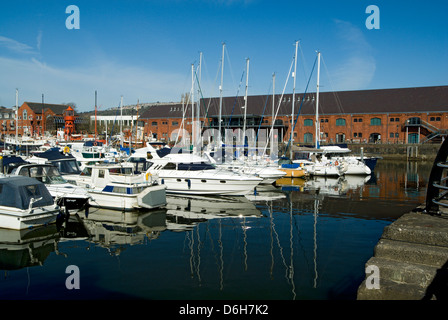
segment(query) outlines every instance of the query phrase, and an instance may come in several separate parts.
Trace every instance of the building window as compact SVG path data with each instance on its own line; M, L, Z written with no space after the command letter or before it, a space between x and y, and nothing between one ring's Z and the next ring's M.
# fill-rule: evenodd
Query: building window
M313 120L309 119L305 119L304 122L304 126L313 126Z
M394 138L394 133L390 133L390 138Z
M313 141L313 134L311 133L305 133L304 136L304 142L307 143L312 143Z
M379 118L372 118L370 122L370 125L381 125L381 119Z
M23 120L27 120L27 110L26 109L24 110L22 116L23 114Z
M178 121L174 121L173 120L172 125L178 125Z
M152 126L157 126L157 122L153 121L155 122L152 122Z
M346 124L346 120L343 118L339 118L337 119L336 120L336 126L345 126Z

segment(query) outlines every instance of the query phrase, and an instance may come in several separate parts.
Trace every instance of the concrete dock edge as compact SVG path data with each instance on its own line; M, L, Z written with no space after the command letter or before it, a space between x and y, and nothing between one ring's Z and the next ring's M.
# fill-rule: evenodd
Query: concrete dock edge
M381 237L374 249L373 257L366 262L366 277L358 288L357 300L444 300L448 298L448 215L435 216L419 212L411 212L404 215L385 228Z

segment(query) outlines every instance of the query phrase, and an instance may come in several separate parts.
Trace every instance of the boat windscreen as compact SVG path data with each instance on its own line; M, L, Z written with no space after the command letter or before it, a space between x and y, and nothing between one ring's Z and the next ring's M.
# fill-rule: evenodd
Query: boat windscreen
M52 161L52 164L54 164L62 175L67 174L78 174L82 173L76 161L76 159L71 159L69 160Z

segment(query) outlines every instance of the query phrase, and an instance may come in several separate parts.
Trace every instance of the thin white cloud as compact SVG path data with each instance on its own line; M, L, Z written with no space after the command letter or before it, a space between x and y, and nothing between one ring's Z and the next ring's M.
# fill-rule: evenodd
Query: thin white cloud
M94 103L94 91L98 90L98 105L104 108L115 107L119 104L121 95L123 95L125 104L134 104L139 100L143 102L168 101L179 101L181 95L185 90L185 75L144 69L138 67L121 65L111 62L105 62L98 66L86 67L76 67L60 68L49 65L35 58L27 59L15 59L0 57L0 69L3 73L0 77L0 104L9 107L15 104L15 88L19 88L20 104L24 101L40 101L43 93L47 103L61 103L65 101L72 101L76 103L79 111L88 111L93 109Z
M367 88L371 82L374 76L376 68L376 61L372 52L372 48L364 36L361 29L348 22L339 20L335 20L336 28L336 33L339 43L337 50L341 53L340 63L332 73L333 85L337 86L333 90L355 90Z
M42 37L43 35L42 30L39 30L36 40L36 47L38 51L40 51L42 42Z
M34 48L26 44L20 42L13 39L2 36L0 36L0 47L4 47L11 51L15 53L26 53L24 54L34 53Z

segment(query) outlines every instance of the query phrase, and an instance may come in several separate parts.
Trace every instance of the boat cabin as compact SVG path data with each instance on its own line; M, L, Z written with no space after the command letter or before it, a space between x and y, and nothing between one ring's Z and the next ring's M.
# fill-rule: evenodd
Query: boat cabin
M132 166L113 165L107 164L109 165L98 165L85 167L80 176L85 179L90 177L91 186L95 186L95 188L103 188L107 185L111 183L132 184L144 183L144 175L142 174L135 175L134 171Z

